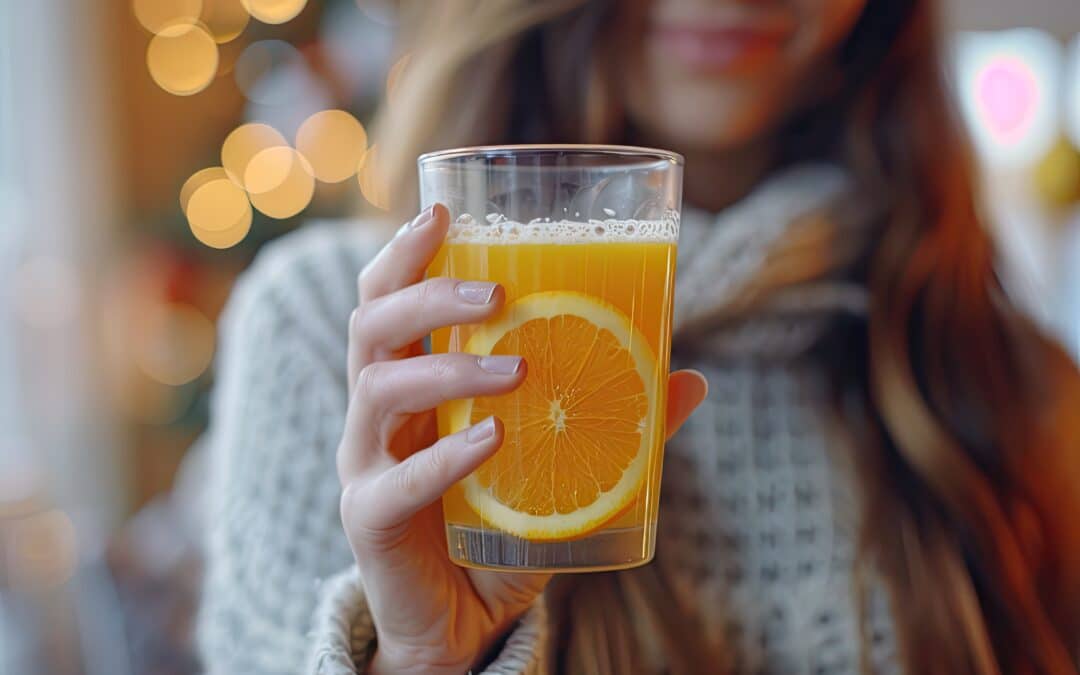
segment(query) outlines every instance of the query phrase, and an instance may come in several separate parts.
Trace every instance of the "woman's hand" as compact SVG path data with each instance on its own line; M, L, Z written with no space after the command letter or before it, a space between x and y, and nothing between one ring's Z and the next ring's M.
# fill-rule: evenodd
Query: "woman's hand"
M447 209L437 204L406 225L362 273L359 282L359 305L349 323L350 403L338 454L338 472L343 485L341 509L344 526L356 559L378 635L378 647L369 673L464 673L483 657L539 594L551 575L489 572L455 566L448 557L439 497L452 485L470 473L497 450L504 439L500 420L490 418L451 436L438 440L433 408L444 401L510 392L522 383L528 365L516 357L478 357L466 354L425 355L420 341L436 328L481 322L496 313L504 301L504 290L496 284L441 278L421 280L444 238L449 224ZM668 430L673 433L704 397L706 389L702 375L686 371L672 375L669 392Z

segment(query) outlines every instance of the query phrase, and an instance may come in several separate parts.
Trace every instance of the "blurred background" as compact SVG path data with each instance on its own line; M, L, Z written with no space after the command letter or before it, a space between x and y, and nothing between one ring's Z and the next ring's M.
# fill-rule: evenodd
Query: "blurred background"
M3 675L169 673L198 673L189 631L199 576L196 491L185 482L204 426L215 351L215 322L234 280L266 241L315 219L345 219L380 206L380 183L366 126L409 58L394 50L392 2L367 0L0 0L0 671ZM944 64L982 165L985 210L1008 255L1007 281L1039 320L1080 358L1080 4L1072 0L947 0L948 62Z

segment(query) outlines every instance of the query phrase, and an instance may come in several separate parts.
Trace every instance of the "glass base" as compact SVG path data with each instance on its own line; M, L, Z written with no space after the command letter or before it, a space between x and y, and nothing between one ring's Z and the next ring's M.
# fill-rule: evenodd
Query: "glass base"
M527 540L500 531L452 524L447 524L450 559L456 564L467 567L512 572L582 572L620 570L644 565L653 558L655 525L605 529L582 538L566 541L540 542Z

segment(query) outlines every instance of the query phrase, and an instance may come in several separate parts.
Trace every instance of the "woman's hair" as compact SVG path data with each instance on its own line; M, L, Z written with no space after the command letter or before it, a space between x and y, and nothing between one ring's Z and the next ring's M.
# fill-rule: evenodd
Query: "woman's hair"
M815 155L844 162L885 213L882 234L860 267L872 299L868 320L841 323L820 348L837 381L837 409L852 431L864 510L855 579L862 614L869 580L880 579L889 591L903 665L908 673L1076 675L1080 624L1080 482L1080 379L1073 362L1008 302L995 275L993 245L975 207L973 168L943 85L933 0L869 0L864 13L833 59L843 77L827 100L788 121L782 130L789 162ZM619 97L612 55L619 37L613 0L453 0L402 4L402 38L410 59L380 120L379 164L402 210L415 203L415 156L424 151L451 146L513 142L632 142ZM696 672L717 637L696 635L696 624L674 610L659 575L649 569L591 577L588 585L563 577L549 591L557 619L557 661L565 672L639 673L661 654L670 673ZM862 665L869 671L868 636L863 636Z

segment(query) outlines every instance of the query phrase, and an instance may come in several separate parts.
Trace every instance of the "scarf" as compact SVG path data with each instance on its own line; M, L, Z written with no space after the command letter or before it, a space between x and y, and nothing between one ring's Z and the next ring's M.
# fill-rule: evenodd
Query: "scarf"
M865 315L869 298L864 285L850 280L851 267L864 255L874 235L874 214L857 195L851 177L841 167L810 163L785 170L766 180L753 192L716 216L692 209L684 210L680 231L673 328L675 349L682 355L727 359L750 358L786 358L806 352L825 333L831 320L840 314Z

